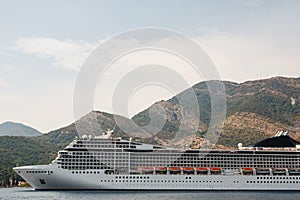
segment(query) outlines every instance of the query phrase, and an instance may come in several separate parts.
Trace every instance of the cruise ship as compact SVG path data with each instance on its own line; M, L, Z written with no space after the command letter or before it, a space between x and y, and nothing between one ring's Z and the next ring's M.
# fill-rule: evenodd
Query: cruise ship
M287 132L279 132L273 137L264 140L251 147L244 147L241 143L236 150L204 150L194 149L182 150L137 142L131 140L114 137L112 131L108 131L102 135L94 137L86 135L76 139L58 153L57 158L48 165L39 165L15 167L14 171L24 179L36 190L152 190L300 190L300 144L288 136Z

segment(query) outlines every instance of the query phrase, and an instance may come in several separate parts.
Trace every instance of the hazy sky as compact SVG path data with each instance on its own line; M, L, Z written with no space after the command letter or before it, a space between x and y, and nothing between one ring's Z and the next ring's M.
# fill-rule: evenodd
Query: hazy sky
M152 1L134 0L105 1L63 0L25 0L0 0L0 122L9 121L21 122L45 132L64 126L74 121L73 112L73 95L74 85L81 65L92 50L103 40L124 31L140 27L160 27L173 29L181 32L195 39L205 50L215 64L222 79L238 82L276 76L300 77L299 63L300 41L300 0L273 0L265 1L261 0L195 1L176 0ZM141 92L136 94L128 109L131 115L146 107L155 101L172 96L172 92L167 92L155 87L149 88L145 87ZM96 104L95 109L111 112L110 107L106 103ZM107 90L111 89L108 79ZM193 84L199 80L192 80Z

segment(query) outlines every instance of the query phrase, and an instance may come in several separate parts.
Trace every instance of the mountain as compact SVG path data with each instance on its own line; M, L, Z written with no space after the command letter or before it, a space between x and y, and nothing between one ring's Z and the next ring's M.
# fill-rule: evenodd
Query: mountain
M290 131L290 135L296 139L300 140L300 78L295 78L276 77L268 79L249 81L243 83L223 82L225 87L227 104L226 118L217 144L231 148L236 147L240 141L245 145L251 145L256 143L260 140L273 135L281 129ZM187 99L187 103L191 98L190 89L196 94L200 109L200 121L197 133L202 139L208 128L210 123L211 103L210 94L207 85L220 84L220 81L210 81L206 82L201 82L186 90L167 101L161 101L157 102L132 118L138 124L142 126L149 124L150 120L149 113L151 109L151 115L155 117L161 115L155 112L155 107L159 106L163 107L166 112L164 119L166 122L163 128L158 132L157 137L164 142L167 143L177 132L181 123L180 120L184 117L191 122L185 125L187 131L195 125L192 123L198 120L190 108L181 107L178 101L178 97ZM155 124L152 124L152 128L155 129Z
M168 100L158 101L148 108L134 116L132 120L141 127L135 125L128 119L124 117L107 113L96 111L89 113L70 125L35 137L4 136L0 137L0 185L7 182L7 177L21 178L12 172L11 168L17 165L40 164L48 163L56 157L57 151L63 148L78 135L78 130L81 134L90 135L96 135L108 129L114 129L115 136L132 137L136 140L145 142L165 145L169 143L176 134L182 122L183 116L186 120L182 129L183 135L197 126L197 132L196 136L192 136L188 135L179 139L175 145L183 145L185 147L200 148L209 142L205 138L210 122L211 105L210 102L210 94L206 84L220 84L219 80L199 83ZM227 104L226 118L218 141L215 148L236 148L238 143L242 142L244 146L254 145L259 141L274 135L279 130L286 130L290 131L290 136L299 141L300 139L300 78L296 78L274 77L274 78L236 83L227 81L223 82L225 87ZM181 107L178 100L179 98L185 98L186 102L189 102L192 97L190 95L191 90L195 92L200 108L199 124L197 116L193 111L193 108L189 104L185 107ZM159 107L164 108L165 113L161 114ZM161 121L166 121L161 128Z
M35 129L20 123L10 122L5 122L1 124L0 125L0 136L37 136L42 134L42 133Z
M147 133L141 129L135 126L130 126L131 120L125 117L120 116L98 111L92 111L75 122L65 127L55 130L49 132L49 133L34 138L40 141L46 141L53 146L58 150L62 149L76 137L86 135L99 136L104 132L109 129L114 129L114 136L119 137L134 137L138 140L145 142L152 143L157 143L154 140L145 138L143 137L147 136ZM120 125L131 133L130 135L127 134L117 125L116 120Z

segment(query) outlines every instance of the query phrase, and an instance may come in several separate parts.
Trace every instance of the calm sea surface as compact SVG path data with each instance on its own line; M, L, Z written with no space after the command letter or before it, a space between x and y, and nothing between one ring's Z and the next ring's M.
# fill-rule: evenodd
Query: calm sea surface
M217 192L154 192L135 192L113 191L115 192L109 191L33 191L32 189L24 188L10 188L6 189L0 189L0 199L7 200L13 200L17 199L28 200L34 199L35 200L89 200L100 199L111 200L116 199L133 200L137 199L146 200L150 200L154 199L159 200L163 199L168 200L187 200L191 199L204 200L213 200L217 199L228 200L278 200L295 200L300 198L300 192L232 192L228 191L224 192L217 191Z

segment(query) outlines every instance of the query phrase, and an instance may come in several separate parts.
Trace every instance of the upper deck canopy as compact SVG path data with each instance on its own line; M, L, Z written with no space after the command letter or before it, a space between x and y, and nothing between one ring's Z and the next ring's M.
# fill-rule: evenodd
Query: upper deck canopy
M281 148L295 148L297 144L298 146L300 143L300 142L297 141L286 135L284 136L280 136L276 137L268 138L259 142L254 145L254 147L264 147Z

